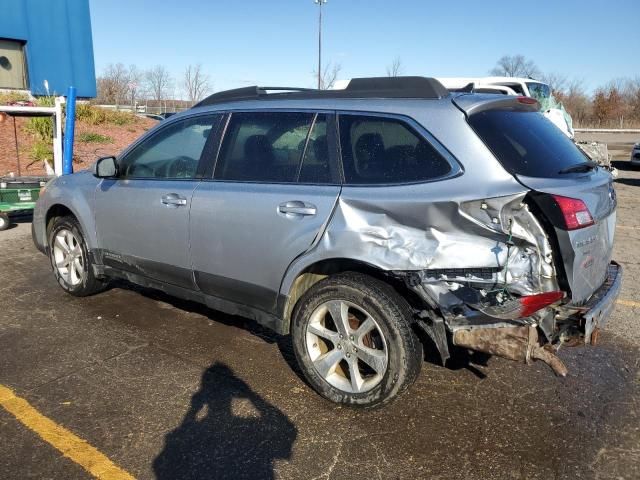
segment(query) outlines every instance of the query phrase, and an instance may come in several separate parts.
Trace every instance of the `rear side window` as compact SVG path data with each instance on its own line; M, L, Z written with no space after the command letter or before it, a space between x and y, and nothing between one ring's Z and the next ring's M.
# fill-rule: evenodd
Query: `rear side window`
M241 112L233 113L225 134L216 166L214 178L220 180L285 183L305 182L312 183L329 183L331 179L326 131L326 115L300 112Z
M560 171L574 165L586 162L588 159L570 139L540 113L536 112L531 112L496 110L489 110L472 115L468 120L471 126L493 153L505 169L513 174L534 177L541 177L546 178L563 176Z
M451 172L451 166L435 148L406 123L397 119L373 116L353 115L340 115L340 138L345 180L349 184L365 184L410 183L431 180L444 176Z
M334 183L330 167L329 153L327 135L327 120L325 115L319 114L316 119L310 133L301 167L299 178L299 182L304 183L315 183L319 184L328 183Z

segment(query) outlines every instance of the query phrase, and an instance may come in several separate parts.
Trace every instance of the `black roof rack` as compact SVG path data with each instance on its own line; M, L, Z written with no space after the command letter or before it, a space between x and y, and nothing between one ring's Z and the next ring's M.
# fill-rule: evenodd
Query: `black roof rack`
M233 101L250 100L255 100L267 96L269 91L276 91L280 93L287 92L312 92L318 90L306 88L284 87L271 87L250 86L246 87L222 91L212 94L194 106L195 107Z
M303 88L281 87L265 87L253 86L218 92L209 96L193 107L198 107L234 101L285 99L347 98L401 98L440 99L449 95L449 91L436 79L427 77L409 76L405 77L383 77L353 78L344 90L320 90ZM267 93L273 90L277 93Z

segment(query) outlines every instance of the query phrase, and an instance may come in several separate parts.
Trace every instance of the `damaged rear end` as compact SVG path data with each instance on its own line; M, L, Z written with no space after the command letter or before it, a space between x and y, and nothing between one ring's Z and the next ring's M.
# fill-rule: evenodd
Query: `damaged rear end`
M456 215L483 230L476 239L481 246L488 237L496 243L491 248L493 261L478 264L475 248L454 250L457 232L451 230L450 237L440 236L440 246L459 258L442 267L396 273L428 307L418 311L419 324L433 339L444 362L449 356L449 337L454 345L528 363L538 359L544 361L559 375L564 376L568 371L556 354L561 345L594 344L614 306L621 284L621 267L611 260L616 216L616 198L610 173L590 161L578 148L539 113L533 100L523 97L504 99L462 95L452 101L462 111L469 126L498 162L524 189L521 193L460 202ZM466 258L468 265L461 268L461 258Z

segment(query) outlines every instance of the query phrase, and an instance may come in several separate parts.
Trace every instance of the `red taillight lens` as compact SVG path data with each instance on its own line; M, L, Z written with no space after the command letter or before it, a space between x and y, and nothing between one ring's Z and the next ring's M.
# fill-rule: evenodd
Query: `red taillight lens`
M539 294L519 297L519 301L521 305L520 316L522 317L526 317L530 316L539 310L548 306L558 301L564 297L564 292L560 291L553 291Z
M532 105L537 103L537 100L533 98L524 96L520 96L516 98L519 103Z
M573 230L582 228L594 224L594 221L586 205L582 200L556 195L552 195L559 207L563 215L567 229L568 230Z

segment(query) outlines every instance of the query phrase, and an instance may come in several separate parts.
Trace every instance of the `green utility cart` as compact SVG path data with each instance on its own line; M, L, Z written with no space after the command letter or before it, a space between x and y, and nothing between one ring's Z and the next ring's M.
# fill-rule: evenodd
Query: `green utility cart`
M0 231L9 228L10 224L10 215L22 213L31 213L39 196L41 188L45 186L50 177L0 177Z

